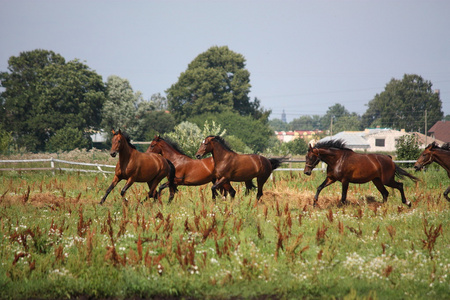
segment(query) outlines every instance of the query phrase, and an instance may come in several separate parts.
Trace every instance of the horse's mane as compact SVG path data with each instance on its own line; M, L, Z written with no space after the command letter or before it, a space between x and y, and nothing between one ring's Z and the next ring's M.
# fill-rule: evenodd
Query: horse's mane
M120 134L122 134L125 138L128 144L131 148L136 149L136 147L132 144L131 143L131 139L129 135L126 132L120 131L117 132L116 133L115 131L114 136Z
M160 137L159 138L159 139L164 141L170 145L170 146L183 155L187 156L177 143L171 139L167 137L164 138Z
M431 149L439 149L447 151L450 151L450 143L445 143L441 146L440 146L435 142L434 142L429 145L430 147L431 145Z
M212 137L214 138L214 140L218 141L225 149L229 151L234 152L226 142L221 136L216 136L210 135L212 136L208 136L207 138Z
M330 140L319 142L314 146L314 148L321 149L325 149L334 148L342 150L345 150L354 151L346 147L346 144L344 140L340 139L332 139Z

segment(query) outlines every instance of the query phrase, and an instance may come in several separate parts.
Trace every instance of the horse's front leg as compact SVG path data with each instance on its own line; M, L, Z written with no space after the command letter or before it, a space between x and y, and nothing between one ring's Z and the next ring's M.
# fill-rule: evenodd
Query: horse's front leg
M345 181L342 181L342 191L341 202L342 204L346 204L347 193L349 185L349 182Z
M129 178L126 183L122 190L121 191L121 196L122 196L124 201L128 202L128 201L124 196L129 187L131 187L131 186L134 182L135 181L131 178Z
M211 189L213 194L216 193L217 195L216 189L222 187L226 189L233 199L236 193L236 192L232 187L229 181L224 177L222 177L214 183Z
M329 177L327 177L324 181L317 189L316 193L314 197L314 202L313 206L316 206L317 204L318 199L319 195L323 188L324 188L330 185L336 181L337 180L332 179Z
M102 205L105 201L110 192L111 192L120 180L116 175L113 179L112 183L110 185L107 190L105 194L102 198L100 202L100 205Z

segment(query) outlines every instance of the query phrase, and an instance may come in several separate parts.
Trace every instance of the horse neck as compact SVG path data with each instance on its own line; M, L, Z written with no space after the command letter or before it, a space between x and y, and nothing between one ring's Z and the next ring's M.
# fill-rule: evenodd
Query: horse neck
M323 149L319 149L319 158L328 165L332 165L336 164L339 159L344 155L345 155L344 150L334 149L329 149L321 148Z
M188 157L188 156L181 153L167 143L160 143L161 151L162 156L170 160L173 160L177 158L184 157Z
M439 149L438 149L434 151L433 152L434 161L440 165L448 172L450 172L450 151L443 150Z
M219 142L215 142L214 145L213 149L211 152L213 158L215 162L219 162L224 160L227 156L232 156L236 155L236 153L227 149L221 144Z
M127 164L132 155L137 151L137 150L131 147L128 143L124 143L124 144L120 150L119 153L119 161L121 165Z

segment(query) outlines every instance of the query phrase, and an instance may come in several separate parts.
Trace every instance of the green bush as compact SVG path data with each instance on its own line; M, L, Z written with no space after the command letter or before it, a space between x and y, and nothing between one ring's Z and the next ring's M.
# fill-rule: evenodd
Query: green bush
M400 137L396 146L397 158L397 160L416 160L420 154L421 152L418 141L417 137L414 135L408 135L410 134Z
M48 151L56 151L60 150L65 151L70 151L76 148L82 149L83 148L87 148L91 145L90 138L86 137L83 132L76 128L72 128L66 126L55 133L49 140L46 146Z

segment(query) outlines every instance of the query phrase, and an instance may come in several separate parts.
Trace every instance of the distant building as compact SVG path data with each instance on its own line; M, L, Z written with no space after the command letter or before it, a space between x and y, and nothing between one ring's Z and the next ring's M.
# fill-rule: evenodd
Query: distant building
M432 138L438 139L444 142L450 142L450 121L437 121L428 131L428 132Z
M283 111L281 117L282 122L287 123L285 110L283 108Z
M289 142L294 140L298 138L301 138L308 142L312 139L315 139L318 135L323 134L323 131L319 130L297 130L293 131L275 131L275 134L280 141L283 142Z
M442 141L431 137L427 137L420 133L416 132L412 133L408 133L403 130L400 131L387 128L376 128L372 129L366 129L363 131L344 131L330 137L325 137L318 142L333 139L340 139L344 140L348 148L358 151L377 152L392 152L396 151L396 146L400 137L411 134L415 135L418 139L421 148L425 148L430 143L435 141L439 144L443 143Z

